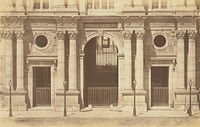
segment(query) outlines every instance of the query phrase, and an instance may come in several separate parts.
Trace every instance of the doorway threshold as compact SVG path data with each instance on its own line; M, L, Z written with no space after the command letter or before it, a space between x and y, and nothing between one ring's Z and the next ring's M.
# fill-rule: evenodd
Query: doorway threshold
M30 111L54 111L54 107L50 106L35 106L37 107L33 107L28 110Z
M153 106L149 108L151 109L149 110L173 110L175 109L168 106Z

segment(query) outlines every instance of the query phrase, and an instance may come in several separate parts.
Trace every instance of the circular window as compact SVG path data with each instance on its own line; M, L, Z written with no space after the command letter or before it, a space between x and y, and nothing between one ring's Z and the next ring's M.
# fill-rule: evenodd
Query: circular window
M47 38L45 36L41 35L40 35L37 37L36 38L35 42L37 46L42 48L46 46L48 42Z
M158 35L154 38L154 42L155 46L159 47L159 48L164 46L166 43L166 38L162 35Z

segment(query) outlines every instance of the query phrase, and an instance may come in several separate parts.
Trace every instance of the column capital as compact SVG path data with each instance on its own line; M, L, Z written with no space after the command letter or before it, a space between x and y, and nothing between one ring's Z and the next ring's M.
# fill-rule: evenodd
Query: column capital
M191 30L187 31L188 33L189 40L190 39L194 39L196 37L197 31L195 30Z
M129 40L131 40L132 35L132 31L128 30L124 30L126 31L123 31L123 35L124 39Z
M68 31L68 33L70 40L75 40L77 35L77 31L73 30L75 31Z
M11 31L1 31L1 38L8 40L11 40L13 36L13 32Z
M176 37L179 39L184 39L186 32L187 31L181 30L177 30L176 33Z
M138 30L140 31L135 31L135 35L137 39L143 39L144 35L144 30Z
M59 40L64 40L65 38L65 31L57 31L56 36Z
M23 39L24 31L15 31L15 35L17 39Z

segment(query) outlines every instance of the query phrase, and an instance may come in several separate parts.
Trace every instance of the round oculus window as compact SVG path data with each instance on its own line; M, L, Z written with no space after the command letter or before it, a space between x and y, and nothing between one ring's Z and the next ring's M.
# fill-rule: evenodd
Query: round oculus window
M156 46L160 48L164 46L165 46L166 42L166 38L162 35L158 35L154 38L154 42L155 46Z
M47 45L48 41L46 37L43 35L39 35L38 37L37 35L35 42L38 47L43 48Z

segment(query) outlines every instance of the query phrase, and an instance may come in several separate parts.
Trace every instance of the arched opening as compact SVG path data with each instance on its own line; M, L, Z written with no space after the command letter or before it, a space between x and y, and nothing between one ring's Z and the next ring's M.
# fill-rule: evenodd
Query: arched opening
M108 106L112 104L117 106L118 98L118 61L117 57L118 49L113 40L108 37L94 37L87 43L84 50L85 53L84 62L84 105L87 106L90 104L94 106Z

